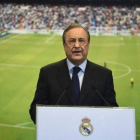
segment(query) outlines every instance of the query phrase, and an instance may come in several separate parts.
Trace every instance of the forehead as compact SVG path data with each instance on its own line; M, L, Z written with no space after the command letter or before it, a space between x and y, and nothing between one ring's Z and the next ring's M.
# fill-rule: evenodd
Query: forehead
M74 29L69 29L71 30L67 31L66 35L66 39L69 38L87 38L87 34L85 30L82 28L72 28Z

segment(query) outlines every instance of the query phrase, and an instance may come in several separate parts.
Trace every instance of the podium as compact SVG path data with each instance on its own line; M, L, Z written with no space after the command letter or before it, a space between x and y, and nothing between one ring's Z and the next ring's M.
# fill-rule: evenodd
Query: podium
M117 107L113 108L106 108L84 107L67 107L61 106L63 107L53 106L37 106L37 136L37 140L136 140L135 127L135 109L133 108L121 108Z

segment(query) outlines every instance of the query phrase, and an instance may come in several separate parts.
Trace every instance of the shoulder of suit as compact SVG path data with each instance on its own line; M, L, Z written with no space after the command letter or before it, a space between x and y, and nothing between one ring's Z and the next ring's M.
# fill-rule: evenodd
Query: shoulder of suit
M66 63L66 59L62 59L64 60L61 60L57 62L52 63L42 67L41 69L44 70L51 70L56 69L56 67L63 65Z
M88 63L89 67L90 67L95 70L104 71L111 71L111 70L102 66L92 62L88 60Z

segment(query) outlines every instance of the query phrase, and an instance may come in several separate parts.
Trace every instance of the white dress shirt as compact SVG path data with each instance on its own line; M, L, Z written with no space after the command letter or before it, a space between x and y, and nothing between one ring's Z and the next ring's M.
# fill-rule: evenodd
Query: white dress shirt
M87 59L80 65L78 65L78 67L82 68L81 69L78 74L80 85L80 91L81 89L84 76L85 69L87 64ZM69 73L72 80L73 68L73 67L77 66L76 65L75 65L72 63L67 59L66 59L69 71Z

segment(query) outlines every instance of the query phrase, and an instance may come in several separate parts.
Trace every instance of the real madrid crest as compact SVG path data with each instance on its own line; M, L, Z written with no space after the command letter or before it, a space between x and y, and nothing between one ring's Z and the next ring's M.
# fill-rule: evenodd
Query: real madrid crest
M90 119L86 118L83 118L82 121L82 123L79 128L81 134L85 136L87 136L91 135L93 131L93 127L91 123L90 125Z

